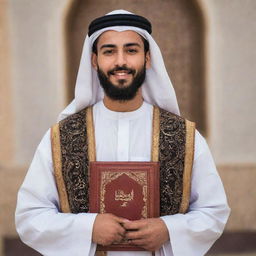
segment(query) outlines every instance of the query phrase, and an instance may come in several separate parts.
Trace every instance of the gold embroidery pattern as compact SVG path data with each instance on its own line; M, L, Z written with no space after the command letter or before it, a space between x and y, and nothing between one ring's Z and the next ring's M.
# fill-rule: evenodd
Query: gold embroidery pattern
M101 186L100 203L100 213L105 213L105 206L104 202L106 190L106 185L110 183L119 177L123 175L127 175L127 176L135 181L142 187L143 191L143 201L146 202L147 200L147 174L143 172L117 172L106 171L102 172L101 180L102 188ZM141 214L145 219L147 216L147 207L145 203Z
M60 202L60 207L62 211L62 212L66 213L70 212L68 197L62 173L62 160L61 155L60 136L59 125L57 122L51 129L51 137L52 153L54 168L54 172L57 185Z
M92 107L88 107L86 110L86 117L87 131L88 137L87 135L88 145L88 154L89 162L94 161L96 161L96 154L95 149L96 151L95 144L95 140L94 129L93 118Z
M88 192L89 188L88 175L89 164L88 157L88 146L86 124L86 118L85 109L79 112L70 116L63 120L59 123L60 131L60 135L62 158L62 171L63 177L65 181L65 185L67 190L70 209L72 213L85 212L89 212L89 197Z
M185 213L187 210L189 206L190 195L191 185L191 177L193 164L194 154L194 147L195 127L195 123L186 120L186 138L185 159L185 163L183 179L183 192L182 201L180 207L180 213Z
M159 111L160 111L158 107L154 106L153 111L153 119L152 140L151 161L156 162L158 162L159 156L159 132L160 126L159 128L160 123L160 119Z
M160 142L159 149L160 153L159 157L160 163L160 211L162 216L167 215L174 214L179 212L180 206L182 200L183 184L183 174L184 166L186 129L185 124L185 119L164 110L160 109Z
M193 147L194 131L186 136L186 130L189 126L186 127L185 119L168 112L164 110L160 109L160 118L155 124L160 121L159 146L160 176L160 211L162 216L187 211L187 202L189 198L191 173L193 161ZM64 181L70 209L71 213L89 212L89 183L88 176L89 168L87 130L86 110L85 109L66 118L59 123L61 154L60 158L61 160L62 176ZM146 207L141 215L147 216ZM144 195L148 195L145 187ZM190 146L185 145L190 141ZM60 187L57 181L58 189Z

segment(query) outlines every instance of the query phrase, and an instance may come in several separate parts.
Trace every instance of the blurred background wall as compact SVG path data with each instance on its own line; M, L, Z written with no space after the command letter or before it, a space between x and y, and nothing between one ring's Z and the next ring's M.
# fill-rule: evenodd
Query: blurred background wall
M114 9L125 9L147 17L153 23L153 36L161 47L168 71L175 87L183 116L197 122L198 128L205 136L212 151L227 193L232 212L224 234L213 253L227 253L256 255L256 246L251 245L256 242L256 205L255 201L256 191L255 181L256 177L256 124L255 111L256 81L255 77L256 59L256 0L250 0L135 0L111 1L95 0L0 0L0 185L0 256L11 256L10 248L15 246L17 236L14 224L14 215L17 191L23 180L36 148L45 131L55 122L57 116L73 97L73 89L80 56L83 39L87 32L88 23L94 18L102 15Z

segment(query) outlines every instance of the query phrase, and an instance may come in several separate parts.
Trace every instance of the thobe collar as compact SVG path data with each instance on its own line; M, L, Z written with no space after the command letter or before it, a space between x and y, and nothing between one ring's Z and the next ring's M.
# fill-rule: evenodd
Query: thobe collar
M101 112L103 118L106 118L114 120L124 119L128 119L130 120L139 118L144 115L146 110L150 108L152 108L152 106L144 101L143 102L141 106L137 109L133 111L127 112L119 112L113 111L109 109L104 105L103 101L101 101L96 104L99 108Z

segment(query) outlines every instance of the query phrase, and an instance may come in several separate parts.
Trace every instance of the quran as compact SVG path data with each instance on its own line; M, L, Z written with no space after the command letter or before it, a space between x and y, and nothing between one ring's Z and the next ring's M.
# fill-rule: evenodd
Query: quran
M117 216L132 220L136 220L144 218L148 218L159 217L160 202L159 189L159 162L90 162L90 179L89 204L90 212L95 213L111 213ZM130 251L137 251L145 249L129 244L127 240L119 244L115 244L108 246L99 246L98 244L97 250L111 251L119 251L123 250Z

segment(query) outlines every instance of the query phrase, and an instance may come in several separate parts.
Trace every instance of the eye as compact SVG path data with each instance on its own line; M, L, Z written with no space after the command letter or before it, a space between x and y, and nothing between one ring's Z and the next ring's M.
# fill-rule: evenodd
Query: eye
M104 49L103 54L109 56L107 55L112 55L114 52L114 50L112 49L107 49L109 50L105 50Z
M135 54L139 51L138 50L134 48L131 48L127 49L127 52L130 54Z

